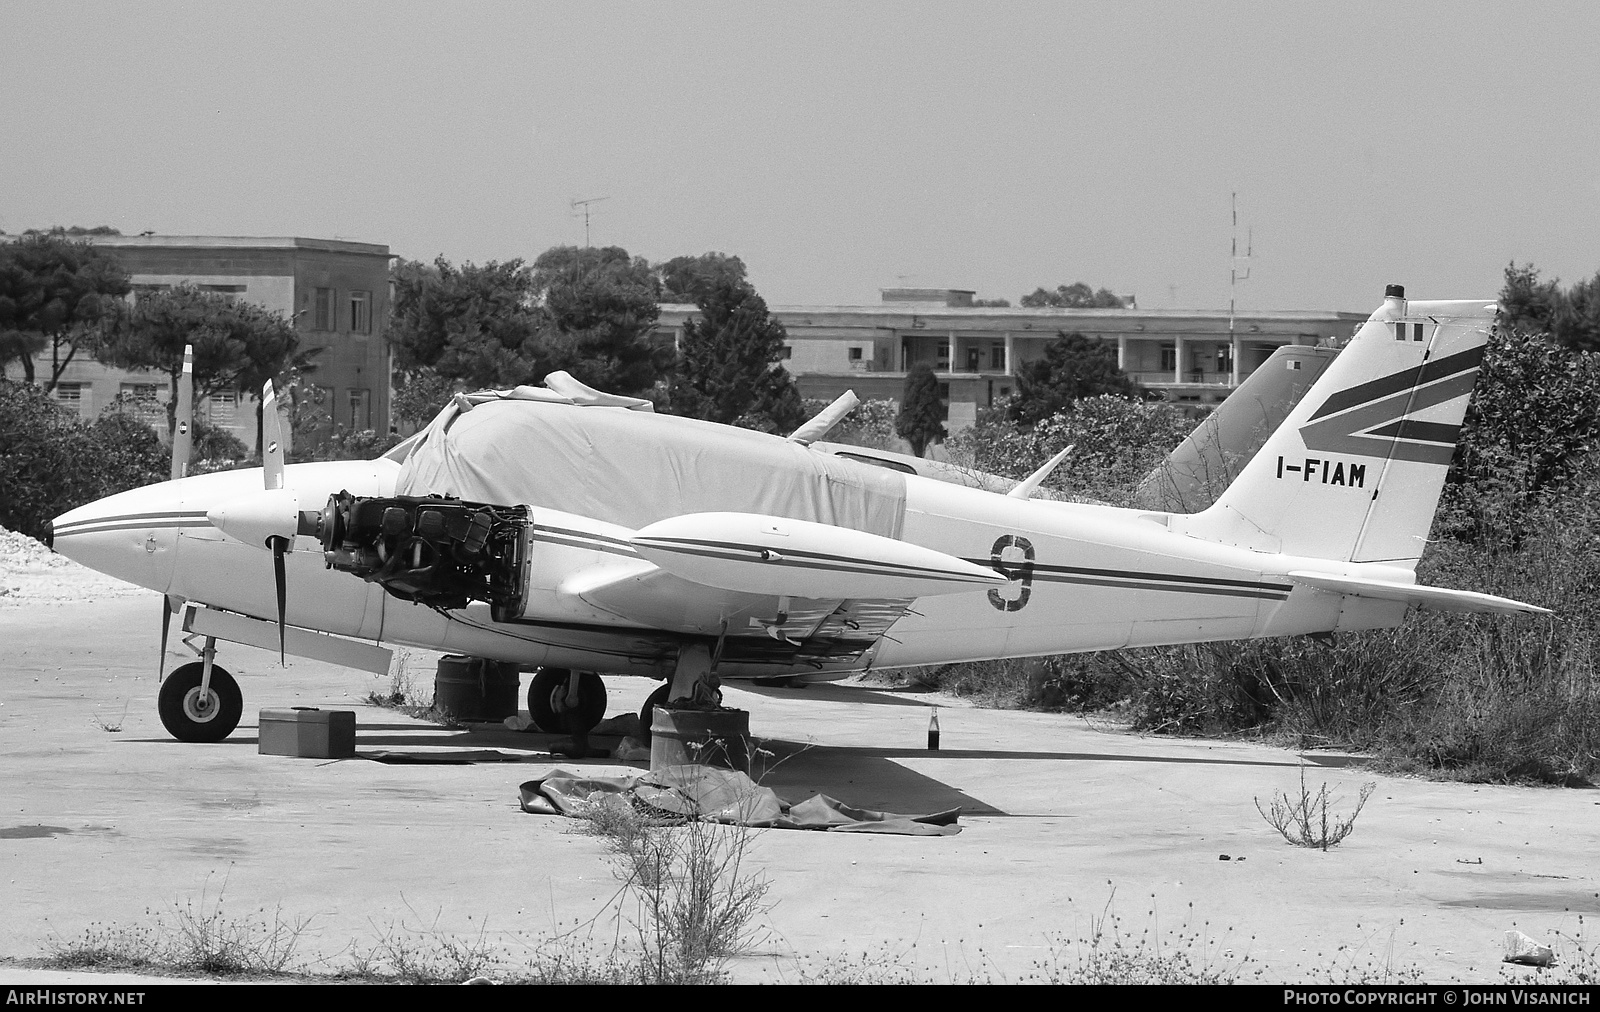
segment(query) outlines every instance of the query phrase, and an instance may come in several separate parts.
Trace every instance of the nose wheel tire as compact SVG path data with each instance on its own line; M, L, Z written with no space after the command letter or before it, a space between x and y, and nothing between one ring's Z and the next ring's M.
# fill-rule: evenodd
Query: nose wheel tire
M564 706L560 705L568 690L569 669L542 667L534 672L528 687L527 700L530 717L535 725L543 732L555 734L571 733L574 729L569 727ZM607 702L606 691L601 677L593 672L580 672L579 677L579 698L575 712L577 731L587 732L600 722L605 713Z
M231 673L213 663L208 691L202 694L201 687L204 663L193 662L176 668L162 683L158 698L158 712L163 725L176 739L186 742L212 742L224 740L239 724L243 707L242 694Z

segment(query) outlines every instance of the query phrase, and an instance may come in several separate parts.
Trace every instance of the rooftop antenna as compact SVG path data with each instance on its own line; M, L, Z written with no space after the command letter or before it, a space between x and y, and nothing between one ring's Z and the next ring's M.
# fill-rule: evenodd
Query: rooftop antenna
M1230 297L1228 326L1230 365L1230 386L1237 387L1239 382L1239 351L1235 336L1235 312L1237 283L1250 277L1249 261L1253 250L1253 230L1247 229L1247 252L1242 256L1237 253L1237 192L1231 193L1232 227L1230 276ZM1240 261L1245 261L1244 271L1240 271Z
M1247 252L1242 256L1237 253L1237 193L1233 191L1231 195L1232 216L1229 327L1230 343L1235 329L1235 296L1238 282L1249 279L1250 269L1248 264L1253 248L1253 230L1247 230ZM1241 274L1240 267L1240 260L1247 262Z
M607 196L593 198L572 200L571 205L574 210L574 217L578 214L578 210L581 206L581 214L584 220L585 234L585 248L590 248L590 231L591 205L610 198Z

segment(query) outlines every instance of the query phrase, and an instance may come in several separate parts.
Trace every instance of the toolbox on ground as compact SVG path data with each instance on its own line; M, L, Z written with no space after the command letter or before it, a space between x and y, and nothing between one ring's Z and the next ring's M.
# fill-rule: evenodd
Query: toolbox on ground
M282 709L261 709L259 719L258 752L262 754L328 759L353 758L355 754L355 711L327 710L305 707Z

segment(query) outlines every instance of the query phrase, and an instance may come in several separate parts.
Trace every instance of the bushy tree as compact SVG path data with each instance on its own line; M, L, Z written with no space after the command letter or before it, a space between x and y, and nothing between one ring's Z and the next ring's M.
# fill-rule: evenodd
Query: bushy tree
M716 271L686 279L697 294L698 315L686 321L668 396L668 407L673 413L773 432L790 432L806 419L805 409L793 379L780 363L787 336L783 325L770 317L765 302L744 279L741 263L736 271ZM718 265L737 264L737 259L710 253ZM698 258L678 258L677 263Z
M1567 294L1554 282L1540 282L1532 265L1506 269L1506 286L1500 298L1501 313L1488 342L1472 400L1466 413L1436 526L1441 532L1476 541L1517 541L1530 531L1534 504L1560 491L1600 459L1600 351L1583 350L1578 339L1590 285L1580 285ZM1566 320L1566 339L1556 333Z
M531 282L544 314L536 353L542 357L538 376L561 368L590 386L613 393L635 395L646 392L671 368L673 349L649 340L659 315L658 281L654 270L644 258L633 258L621 247L585 248L566 246L549 249L533 263Z
M681 256L657 265L656 269L661 285L660 302L665 303L696 304L720 290L729 290L748 284L746 267L739 257L717 252L710 252L697 256Z
M427 423L444 407L458 387L458 382L427 366L405 372L395 371L395 389L390 408L397 422L411 429L419 428Z
M1024 424L1030 424L1068 410L1079 400L1108 394L1132 399L1141 396L1141 388L1117 367L1115 349L1105 342L1090 339L1079 333L1063 334L1046 346L1044 358L1024 363L1016 369L1017 395L1010 401L1009 410L1013 419Z
M645 260L632 258L621 248L556 247L543 253L530 267L519 260L455 266L440 256L432 265L403 261L392 270L395 292L389 335L394 348L398 390L416 384L417 410L446 384L458 383L470 389L501 388L540 382L547 373L563 369L591 386L614 393L635 394L649 390L669 367L672 351L648 340L658 316L656 274Z
M44 389L52 391L80 349L93 355L108 322L114 321L131 286L128 275L111 251L55 234L28 234L13 242L0 242L0 368L13 359L21 360L25 382L35 382L34 356L48 346L51 350L51 370Z
M1079 282L1069 285L1059 285L1052 291L1041 287L1021 298L1021 306L1028 308L1126 308L1126 301L1105 288L1094 290L1084 283Z
M504 388L537 381L549 368L540 369L538 340L542 322L532 271L519 260L476 265L469 262L456 267L441 256L430 265L415 261L399 261L391 271L394 295L388 334L393 353L397 388L404 390L415 378L427 392L438 386L437 377L460 381L469 388Z
M947 435L944 423L946 411L940 392L939 382L931 367L924 363L918 363L908 373L904 385L900 411L896 419L895 433L910 443L914 454L920 458L929 444L943 441Z
M1557 280L1540 281L1538 269L1529 264L1519 267L1513 262L1505 270L1506 285L1501 293L1499 323L1501 329L1526 333L1545 333L1565 347L1578 351L1600 352L1600 272L1587 281L1581 281L1564 291Z
M196 400L225 391L243 391L259 398L261 382L295 367L300 337L283 313L185 285L142 295L132 310L102 337L97 356L101 361L124 368L147 369L167 374L169 384L168 431L174 426L177 398L186 344L194 346L194 391Z

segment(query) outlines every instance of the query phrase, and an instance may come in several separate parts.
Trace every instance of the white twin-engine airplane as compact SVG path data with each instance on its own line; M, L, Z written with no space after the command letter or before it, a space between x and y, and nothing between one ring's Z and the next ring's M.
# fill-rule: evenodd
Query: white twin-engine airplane
M1482 593L1416 586L1415 575L1497 306L1483 301L1410 302L1392 285L1383 303L1218 499L1201 513L1179 514L1032 498L1051 465L1005 495L848 459L812 445L851 406L849 395L789 438L649 412L647 402L597 393L558 373L543 388L457 397L426 429L377 460L283 465L273 404L267 404L265 467L186 477L115 495L70 511L53 522L53 547L86 566L164 593L163 659L170 608L186 604L183 629L204 638L203 659L173 670L160 688L159 711L167 730L183 741L218 741L234 730L243 709L238 684L213 658L219 638L383 672L390 642L480 657L533 670L528 706L541 729L587 731L606 711L601 672L667 679L646 704L712 695L719 679L788 677L829 681L863 669L1398 626L1411 605L1471 612L1545 612L1542 608Z

